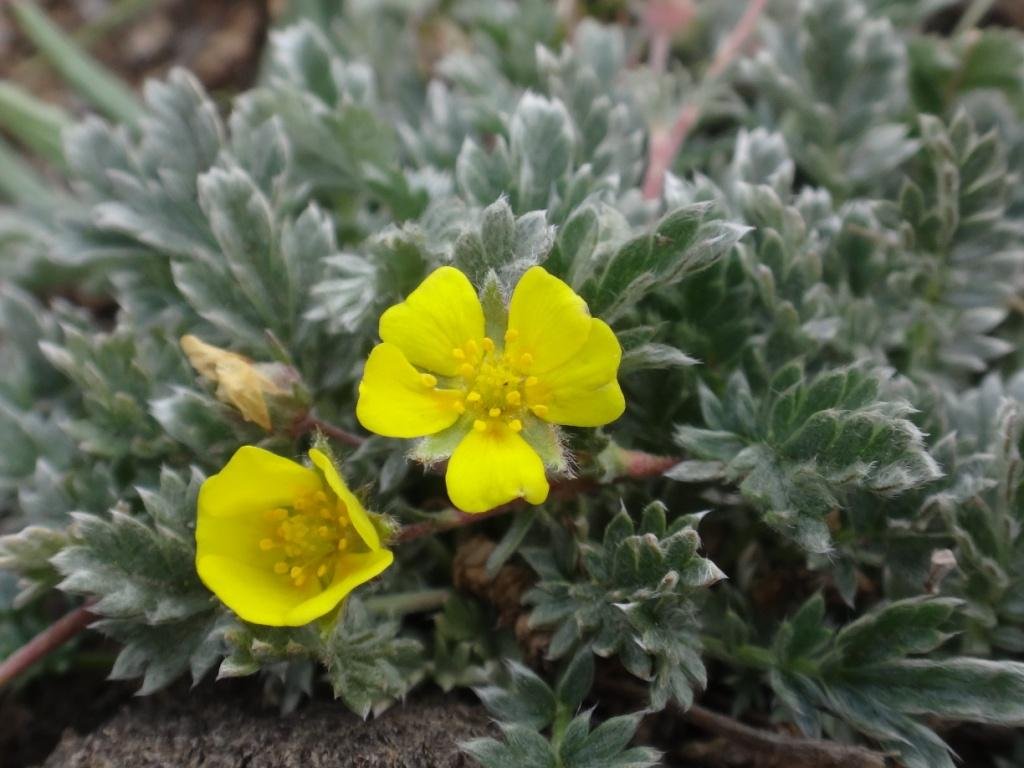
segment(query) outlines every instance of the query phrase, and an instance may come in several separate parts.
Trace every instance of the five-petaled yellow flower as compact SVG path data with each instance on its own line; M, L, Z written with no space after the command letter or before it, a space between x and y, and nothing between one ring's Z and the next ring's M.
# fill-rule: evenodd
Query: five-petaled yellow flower
M254 446L242 446L223 469L203 482L198 501L196 570L204 583L239 617L253 623L275 626L300 626L326 614L336 607L354 588L380 574L394 561L392 552L383 547L375 525L325 454L315 449L308 451L313 467L306 467Z
M380 343L370 353L359 389L357 416L364 427L383 436L402 438L424 437L451 430L437 443L454 445L446 472L447 493L458 509L479 513L520 497L535 505L545 501L549 489L544 463L529 441L551 425L594 427L616 420L624 411L624 398L616 378L622 350L610 326L590 315L586 302L565 283L536 265L525 272L514 289L507 310L507 327L493 339L485 333L485 314L476 292L464 273L450 266L437 269L401 303L389 308L379 320Z

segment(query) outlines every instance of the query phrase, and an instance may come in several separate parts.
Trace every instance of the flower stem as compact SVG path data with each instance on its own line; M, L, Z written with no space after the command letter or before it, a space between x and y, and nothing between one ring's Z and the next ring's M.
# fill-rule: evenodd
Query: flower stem
M34 637L0 664L0 688L2 688L34 664L44 658L85 629L96 617L89 609L89 605L84 605L66 614Z
M372 612L395 614L406 614L431 611L441 607L454 593L452 589L446 588L442 588L374 596L365 599L364 603L367 609Z
M329 437L347 445L354 447L360 446L367 441L365 437L355 434L335 425L308 414L295 423L292 430L294 435L300 435L318 431Z
M471 514L454 509L450 509L428 520L401 526L391 538L391 543L399 544L466 526L522 508L527 505L523 499L517 499L483 513ZM661 456L633 450L619 449L618 458L619 465L615 477L605 485L624 480L641 480L660 476L681 460L676 457ZM593 478L568 478L551 483L551 495L560 498L571 498L600 487L602 483Z
M694 97L682 105L674 122L667 131L663 129L653 129L651 135L648 167L643 186L644 198L651 200L659 198L662 192L665 174L671 167L684 141L699 119L701 111L701 97L707 92L709 84L717 80L725 71L742 49L756 27L758 20L766 5L768 0L749 0L747 7L737 24L721 42L705 74L705 78Z

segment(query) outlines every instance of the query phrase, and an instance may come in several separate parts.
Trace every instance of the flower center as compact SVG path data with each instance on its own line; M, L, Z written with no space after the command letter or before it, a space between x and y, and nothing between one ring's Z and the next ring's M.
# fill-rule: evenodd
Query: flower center
M295 587L303 587L310 579L317 578L323 586L331 582L340 558L361 543L351 524L346 505L339 499L321 490L296 497L291 506L275 508L264 513L264 519L268 525L268 535L258 542L259 549L275 555L273 570L278 575L290 579Z
M462 400L455 404L458 412L471 414L474 418L473 427L479 431L486 431L490 426L503 423L517 433L523 429L523 417L528 409L540 417L546 412L545 406L532 404L531 392L538 382L537 378L528 373L534 358L527 352L518 352L515 356L497 347L491 338L485 337L479 340L469 340L463 345L452 350L452 354L460 363L458 376L461 380ZM514 341L517 336L516 330L509 330L504 337L507 342ZM424 383L430 386L436 385L436 378L424 373Z

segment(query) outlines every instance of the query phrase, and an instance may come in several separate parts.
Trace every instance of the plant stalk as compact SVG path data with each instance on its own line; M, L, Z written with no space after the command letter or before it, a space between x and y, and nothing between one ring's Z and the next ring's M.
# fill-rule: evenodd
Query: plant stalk
M369 611L378 613L399 614L405 614L425 612L431 611L441 607L455 592L449 588L433 589L374 596L365 599L364 604Z
M96 619L88 604L74 609L45 629L0 664L0 690L6 685L33 665L44 658L77 635Z
M686 138L699 120L703 95L708 91L708 86L720 77L741 51L752 34L768 0L749 0L747 7L736 25L723 40L705 74L705 78L694 97L682 105L675 120L668 131L653 129L651 133L648 168L643 185L644 198L656 201L662 194L665 175L671 167Z

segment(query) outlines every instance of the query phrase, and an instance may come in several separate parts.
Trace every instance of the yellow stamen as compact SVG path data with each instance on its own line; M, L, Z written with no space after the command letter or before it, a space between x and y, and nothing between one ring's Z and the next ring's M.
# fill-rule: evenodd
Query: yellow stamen
M524 383L526 387L532 387L538 385L538 378L534 376L530 376L526 378Z
M465 413L466 408L464 403L461 401L456 401L453 405L454 410L458 413L461 414Z
M290 570L290 575L293 580L298 580L303 574L303 568L297 566L293 566Z
M497 418L501 416L501 409L496 407L489 409L488 414L491 418Z
M486 352L491 352L495 349L495 345L492 339L488 337L484 337L481 342L483 347Z
M468 350L471 355L477 355L479 352L479 348L475 340L470 339L465 346L469 349Z
M480 393L475 391L471 391L467 396L466 400L471 403L475 403L480 401L481 397Z
M317 576L321 578L326 574L327 568L326 564L321 564L317 570Z
M534 360L532 355L529 353L523 353L520 358L520 364L524 367L528 367L533 364Z
M437 386L438 381L436 377L428 373L422 373L420 377L422 382L425 387L429 388L433 388Z
M286 561L279 561L275 563L274 568L275 573L279 575L283 575L289 571L289 567Z
M522 422L518 419L513 419L509 422L509 426L515 433L521 432L523 426Z
M458 360L464 360L466 356L465 351L461 348L453 348L452 353L453 357Z
M517 390L513 390L515 391L508 392L505 397L506 401L509 405L516 406L520 405L521 401L521 393Z
M317 529L318 535L322 538L327 538L330 532L328 526L322 526Z
M514 329L508 329L505 334L505 342L511 343L517 340L519 336L518 330Z
M275 542L270 538L265 538L260 540L259 544L259 548L263 551L269 551L275 547Z
M343 551L347 548L349 543L347 538L341 538L338 542L337 548L339 551Z
M487 425L485 421L477 419L474 422L473 426L474 430L481 432L485 431L487 429Z
M473 366L468 363L463 363L459 369L460 374L464 377L468 377L472 375L475 370Z
M548 412L548 407L544 405L534 405L531 409L536 416L543 418Z

